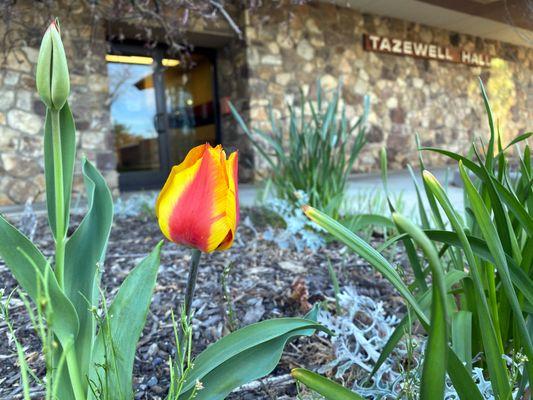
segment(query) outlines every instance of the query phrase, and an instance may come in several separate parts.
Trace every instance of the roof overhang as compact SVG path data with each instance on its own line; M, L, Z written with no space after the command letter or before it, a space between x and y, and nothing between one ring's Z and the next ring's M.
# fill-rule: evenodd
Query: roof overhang
M390 17L444 29L450 31L506 42L521 46L533 47L533 10L527 0L322 0L323 2L332 3L357 10L364 13Z

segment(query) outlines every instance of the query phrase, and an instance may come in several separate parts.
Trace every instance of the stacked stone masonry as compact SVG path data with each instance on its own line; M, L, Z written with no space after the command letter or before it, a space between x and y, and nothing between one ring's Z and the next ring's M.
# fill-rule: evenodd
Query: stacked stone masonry
M250 117L254 126L267 130L269 125L265 105L272 102L275 114L283 119L287 114L286 104L296 101L298 86L313 94L316 79L321 77L323 86L333 89L342 78L344 100L348 115L354 121L362 113L363 95L368 94L371 100L371 110L368 127L368 143L355 166L357 171L369 171L379 169L379 150L386 145L391 169L401 169L408 163L416 164L415 133L419 134L422 145L444 147L452 151L465 152L475 136L487 139L489 130L477 80L479 75L486 84L494 112L498 118L504 141L526 131L533 118L533 49L455 33L395 19L362 14L354 10L320 2L312 2L301 6L289 4L273 7L271 2L264 2L265 6L246 14L246 37L250 101ZM363 51L363 37L364 33L435 44L441 46L454 46L491 55L492 61L490 68L482 68L431 60ZM445 158L426 152L425 158L429 165L442 166ZM263 170L260 165L255 172Z
M368 143L355 166L357 171L377 170L379 149L387 146L390 168L403 168L408 163L416 164L415 133L419 134L422 145L445 147L453 151L464 152L475 137L487 138L488 128L477 82L478 75L485 81L505 141L525 131L533 116L533 49L460 34L394 19L362 14L354 10L312 0L301 5L288 1L258 2L252 9L242 10L238 3L226 5L244 35L240 40L225 19L192 21L190 30L229 37L217 52L218 92L221 99L230 99L253 127L269 130L267 107L270 102L277 117L284 121L287 114L287 105L298 101L298 87L313 95L318 77L325 88L332 89L343 81L343 101L352 122L362 113L364 94L370 95L371 105L368 126ZM44 198L44 178L42 157L44 109L36 93L34 79L39 40L46 23L44 13L30 0L17 2L29 28L18 48L4 53L0 70L0 205L25 202L28 197L41 202ZM80 6L64 20L62 33L70 64L72 91L69 101L76 120L78 157L85 155L99 167L116 194L118 178L108 102L108 82L105 56L110 26L104 21L94 21L90 14ZM364 33L448 46L455 46L492 55L491 67L486 68L363 51L362 37ZM231 150L239 149L241 177L246 181L265 174L266 167L230 114L222 113L222 143ZM433 167L442 165L446 160L432 153L425 153L426 162ZM78 159L74 188L77 193L83 193ZM62 12L59 8L53 12L62 19ZM0 24L0 34L4 36L4 26Z

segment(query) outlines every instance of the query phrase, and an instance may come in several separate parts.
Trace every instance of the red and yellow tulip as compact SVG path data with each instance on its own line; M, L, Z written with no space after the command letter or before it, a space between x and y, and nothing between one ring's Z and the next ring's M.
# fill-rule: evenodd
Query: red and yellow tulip
M238 188L238 156L235 151L226 160L226 154L220 145L213 148L209 143L192 148L182 163L173 167L167 180L157 199L156 206L156 213L161 230L168 239L176 243L185 245L208 253L217 250L224 250L230 248L234 239L239 217Z

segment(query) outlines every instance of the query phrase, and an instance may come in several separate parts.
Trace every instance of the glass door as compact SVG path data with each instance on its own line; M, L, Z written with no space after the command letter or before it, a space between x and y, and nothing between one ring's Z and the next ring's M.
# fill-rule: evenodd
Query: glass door
M171 164L176 164L183 160L189 149L200 144L208 142L215 144L217 140L214 87L214 65L206 54L192 54L189 65L185 66L180 64L167 68L164 73L166 108L168 119L168 129L170 153L169 157Z
M119 176L119 185L122 190L135 190L161 187L167 176L171 166L181 162L191 147L207 142L214 144L218 142L218 123L216 94L215 67L213 54L206 52L193 53L186 65L176 59L165 57L164 49L158 48L148 50L138 46L119 44L112 46L111 52L106 56L109 81L110 112L115 139L115 146Z

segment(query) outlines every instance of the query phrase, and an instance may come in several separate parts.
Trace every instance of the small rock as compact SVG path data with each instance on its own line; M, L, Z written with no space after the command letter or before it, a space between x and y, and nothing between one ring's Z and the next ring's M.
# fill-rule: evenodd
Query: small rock
M164 363L164 362L163 358L159 357L155 357L152 363L152 365L155 367Z
M397 98L393 97L390 97L386 102L387 108L392 109L396 108L398 106L398 102Z
M14 103L15 95L14 91L10 91L2 90L0 92L0 111L5 111L12 107L13 103Z
M282 261L277 264L284 270L289 271L290 271L296 274L305 273L306 269L301 264L297 264L293 262L289 261Z
M270 55L266 55L261 58L261 63L265 65L278 65L276 66L282 65L282 61L281 56L277 55L269 54Z
M158 347L157 343L152 343L149 347L147 351L145 356L146 358L151 357L158 351Z
M307 40L303 40L298 43L297 48L297 54L302 58L308 61L312 60L314 58L315 50Z
M7 115L7 119L9 126L15 129L31 134L37 134L41 130L42 124L41 118L34 114L19 110L15 109L9 111Z
M153 376L147 381L146 385L149 387L153 387L154 386L158 383L158 379L154 376Z
M12 86L17 84L19 80L20 74L14 71L6 71L4 78L4 82L3 80L4 85L7 85Z
M248 325L259 321L262 317L266 311L262 299L250 299L247 303L251 306L247 310L245 315L243 319L243 325Z

